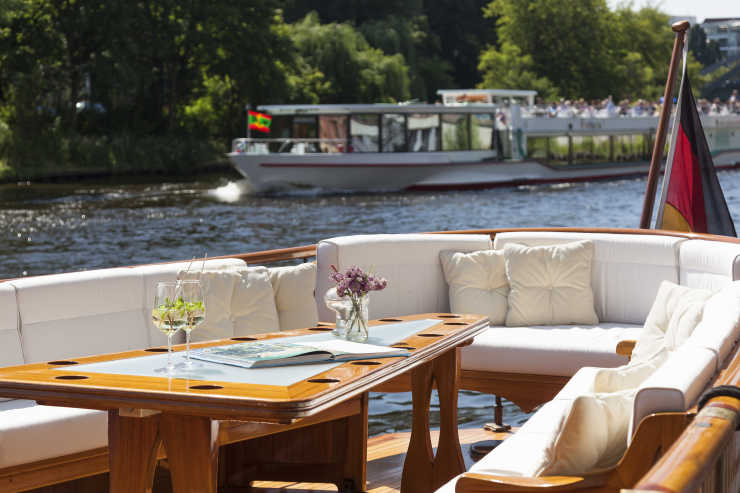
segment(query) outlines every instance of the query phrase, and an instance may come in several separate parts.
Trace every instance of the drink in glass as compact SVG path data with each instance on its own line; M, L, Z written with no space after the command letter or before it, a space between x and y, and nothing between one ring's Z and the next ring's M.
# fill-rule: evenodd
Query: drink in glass
M185 323L183 327L186 334L186 366L192 366L192 362L190 358L190 345L191 331L204 322L206 313L206 308L203 293L202 285L200 280L186 280L181 282L181 293L185 315Z
M172 362L172 336L185 325L185 315L179 283L171 282L158 282L156 288L154 306L152 313L152 320L154 325L160 330L167 335L168 345L167 372L171 374L174 370L174 365Z

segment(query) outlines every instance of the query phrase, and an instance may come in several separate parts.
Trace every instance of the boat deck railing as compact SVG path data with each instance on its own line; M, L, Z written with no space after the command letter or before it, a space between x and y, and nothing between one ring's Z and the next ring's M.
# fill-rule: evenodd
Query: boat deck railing
M232 152L239 154L248 154L292 153L296 154L313 153L342 153L348 139L328 138L238 138L233 140L232 145Z

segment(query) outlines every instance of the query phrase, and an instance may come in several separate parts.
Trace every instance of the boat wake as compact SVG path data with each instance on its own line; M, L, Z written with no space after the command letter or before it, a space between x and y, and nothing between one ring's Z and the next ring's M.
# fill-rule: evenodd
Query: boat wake
M231 203L238 202L243 196L252 194L254 191L253 187L247 179L235 181L230 181L226 184L214 189L208 191L208 195L220 202Z

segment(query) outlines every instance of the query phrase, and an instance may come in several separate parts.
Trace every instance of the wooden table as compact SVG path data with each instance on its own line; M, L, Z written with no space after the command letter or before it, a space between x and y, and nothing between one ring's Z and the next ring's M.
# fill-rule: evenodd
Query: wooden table
M413 419L411 439L404 466L401 490L406 493L431 491L464 470L457 432L457 393L460 368L459 347L472 343L472 338L487 328L488 320L483 316L433 313L373 321L371 325L376 326L429 319L431 326L393 345L409 349L411 356L347 362L290 385L267 385L77 371L77 365L156 355L160 348L4 368L0 369L0 396L30 399L49 405L108 410L110 493L144 493L151 487L157 460L166 454L175 493L215 493L219 482L219 446L246 440L243 449L247 451L255 438L290 430L294 440L315 424L334 425L321 433L342 435L340 446L333 436L322 436L315 442L316 454L326 453L325 448L341 446L340 469L331 480L342 490L364 489L367 433L367 392L378 385L396 379L410 369L413 394ZM439 446L434 457L429 436L429 406L432 387L437 384L441 417ZM195 344L200 347L241 342L246 339L267 339L319 333L332 329L327 323L312 328Z

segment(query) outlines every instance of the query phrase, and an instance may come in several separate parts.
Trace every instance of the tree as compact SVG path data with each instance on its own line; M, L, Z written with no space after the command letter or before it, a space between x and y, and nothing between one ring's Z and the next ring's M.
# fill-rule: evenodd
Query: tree
M491 47L482 53L478 68L483 75L483 79L479 86L485 88L527 89L536 90L539 95L549 100L558 99L557 90L546 77L538 77L534 71L534 64L531 55L523 55L518 47L510 43L504 43L500 50Z
M617 88L610 73L615 61L612 45L612 34L609 22L612 17L605 0L541 0L534 2L527 0L493 0L484 10L487 16L496 17L499 42L501 46L508 44L518 47L522 55L531 57L533 73L552 82L562 96L569 98L596 98Z
M364 37L349 24L341 23L320 24L317 13L311 13L291 26L291 37L298 54L304 63L319 70L327 84L320 96L320 102L333 103L370 102L390 102L409 99L409 84L408 69L401 54L386 55L379 49L371 47Z

